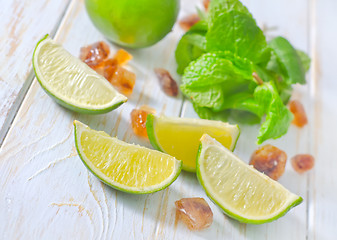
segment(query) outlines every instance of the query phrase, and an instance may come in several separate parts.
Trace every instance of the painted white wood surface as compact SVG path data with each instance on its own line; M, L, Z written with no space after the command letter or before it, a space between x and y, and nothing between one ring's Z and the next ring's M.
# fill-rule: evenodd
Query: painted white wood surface
M334 57L337 53L337 49L334 41L337 37L337 31L335 25L337 18L335 11L337 8L337 2L329 0L319 1L315 0L311 2L311 17L310 21L311 29L310 43L313 60L311 72L312 91L310 93L313 120L310 126L312 130L310 137L311 141L310 146L317 159L315 170L311 174L308 184L310 192L309 198L311 202L308 221L309 225L309 239L336 239L337 227L337 207L336 203L337 195L336 191L337 187L337 176L335 171L337 168L337 161L335 137L337 133L337 129L335 125L337 121L337 96L336 94L337 86L335 70L336 70Z
M4 0L0 1L1 6L0 15L1 22L0 27L0 47L1 51L0 64L0 126L0 140L8 129L2 129L5 119L9 117L12 118L24 95L27 89L23 89L26 79L28 86L31 81L33 77L31 59L35 44L41 38L47 33L52 34L58 28L59 22L62 18L63 13L68 5L69 0L23 0L25 1L11 0L9 1ZM9 122L5 128L8 128ZM13 113L10 112L12 109ZM21 88L22 94L20 92Z
M30 88L1 148L0 167L0 185L2 190L0 200L0 239L297 239L335 239L337 208L334 202L336 198L337 176L334 172L337 160L334 154L334 137L337 133L334 123L337 121L336 98L334 91L337 85L334 81L334 58L337 54L334 44L337 34L333 29L337 18L334 12L337 8L337 4L331 0L290 1L244 0L260 25L265 24L269 27L278 27L275 31L268 33L272 36L279 34L285 36L297 47L310 53L313 59L312 67L308 78L309 84L305 86L297 86L293 97L302 101L307 109L310 125L300 130L295 127L291 127L288 134L280 140L269 142L286 151L289 158L298 153L312 153L316 158L317 163L313 171L300 175L293 171L288 161L285 174L279 181L292 191L302 196L305 200L301 205L292 210L284 217L272 223L257 226L241 224L226 217L208 200L193 174L183 172L169 188L155 194L136 196L116 191L100 183L83 165L77 155L74 146L72 120L77 119L88 124L93 128L103 130L128 142L132 142L151 147L148 142L134 136L130 127L130 113L133 108L145 104L155 108L157 112L172 116L197 117L188 102L183 102L182 96L175 98L166 97L160 90L153 72L153 67L165 67L176 79L174 53L176 43L182 33L178 26L162 41L151 48L131 51L134 57L130 65L137 75L137 79L135 89L128 102L113 112L97 116L87 116L73 113L59 106L46 95L35 80ZM83 1L73 0L56 34L56 40L61 43L74 55L78 55L81 46L103 39L102 35L96 31L90 22L84 10ZM174 201L184 197L203 197L209 202L214 214L214 222L209 229L198 232L189 231L185 226L175 221ZM254 142L258 127L241 126L242 133L235 152L246 161L256 146ZM183 0L180 17L195 11L195 5L202 6L199 1ZM22 68L15 74L23 74ZM30 58L25 64L30 66Z

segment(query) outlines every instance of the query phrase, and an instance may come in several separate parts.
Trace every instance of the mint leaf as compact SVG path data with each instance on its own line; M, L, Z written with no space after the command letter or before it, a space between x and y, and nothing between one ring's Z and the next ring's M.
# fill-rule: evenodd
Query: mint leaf
M182 78L182 84L180 87L181 91L187 96L192 99L193 102L201 107L207 107L217 112L225 109L228 97L236 93L243 92L248 92L253 93L256 83L253 79L252 74L252 64L249 60L238 57L229 52L213 52L204 54L196 60L190 63L186 69Z
M299 50L295 50L287 40L281 37L276 37L278 38L273 39L269 44L272 50L270 59L265 69L262 69L259 73L261 78L265 77L263 71L268 73L270 77L272 74L272 80L277 88L280 96L284 104L287 104L291 96L292 92L292 84L299 82L300 83L305 83L305 77L304 73L309 69L310 65L310 59L307 54Z
M186 33L180 40L176 49L175 56L177 64L177 73L182 74L189 63L205 53L204 49L200 45L195 43L201 43L205 41L205 36L203 36L197 33Z
M216 120L225 122L229 122L234 124L238 123L251 124L256 124L260 123L261 119L261 118L252 113L245 111L237 110L233 109L229 109L219 112L215 112L213 111L209 108L203 107L199 107L199 106L195 104L193 105L194 109L200 118L205 119Z
M275 73L281 76L283 76L285 74L282 70L280 64L276 55L274 51L271 51L270 59L269 60L265 68L267 70Z
M274 139L278 138L282 136L286 133L293 118L292 114L284 104L279 96L276 88L273 83L265 83L259 86L255 89L254 96L257 103L264 108L264 112L266 112L266 120L261 126L258 136L258 144L260 144L266 140L271 138Z
M270 57L270 51L267 45L265 37L261 29L256 24L255 20L250 16L244 13L234 10L221 14L214 19L206 35L206 47L207 51L217 51L215 50L229 51L241 57L246 58L257 64L267 62Z
M201 20L196 23L196 24L192 26L188 32L190 33L194 32L192 33L198 33L202 35L206 34L206 33L208 29L208 25L206 21L205 20Z
M265 82L270 82L270 81L274 83L277 89L281 99L284 104L287 104L292 94L292 92L293 88L292 88L291 84L290 84L284 80L284 77L280 72L278 64L276 60L276 58L271 57L271 58L267 65L267 68L260 67L259 65L255 65L255 70L261 79Z
M304 52L300 50L296 50L296 52L300 59L303 67L306 73L310 68L311 60L309 56Z
M223 109L234 109L252 113L253 114L260 118L265 114L264 110L255 100L253 94L253 92L249 91L242 91L228 96L224 105L223 104Z
M183 74L184 70L188 65L192 61L196 59L205 52L206 46L206 40L205 36L207 31L207 25L205 21L200 21L192 27L187 33L185 33L179 42L176 49L175 54L176 61L178 66L177 71L179 74Z
M276 37L268 43L274 53L277 61L280 67L280 70L283 76L285 81L289 84L293 84L297 83L304 84L306 83L305 76L305 71L303 66L301 60L296 51L293 47L289 42L289 41L282 37Z
M289 101L291 97L293 89L291 84L290 86L286 81L285 81L281 79L276 79L274 82L274 83L278 90L279 95L283 103L286 105Z
M224 13L226 13L233 10L246 14L251 17L253 17L252 16L246 7L238 0L213 0L210 2L209 11L209 18L208 16L209 21L209 25L211 26L216 18L220 15Z
M258 116L250 112L240 110L232 109L231 111L230 109L230 115L229 120L231 123L235 123L252 124L258 124L261 122L261 118Z
M213 120L217 120L225 122L229 121L228 120L229 114L230 114L230 110L227 110L219 112L215 112L211 109L206 107L201 107L194 103L193 104L193 108L200 118L205 119Z

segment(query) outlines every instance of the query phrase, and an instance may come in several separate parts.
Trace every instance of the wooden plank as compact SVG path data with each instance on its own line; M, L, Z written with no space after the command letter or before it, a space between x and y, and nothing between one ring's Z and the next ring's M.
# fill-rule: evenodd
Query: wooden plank
M310 142L307 141L311 128L307 127L300 130L292 125L287 135L278 140L269 140L262 145L269 143L278 147L286 152L288 156L288 162L285 173L279 181L283 185L293 192L303 197L304 201L301 205L292 210L284 217L274 222L257 226L251 225L240 224L221 215L220 211L216 207L212 207L215 213L215 221L220 223L215 231L221 232L225 232L224 228L230 228L232 239L305 239L307 232L307 211L308 207L307 188L307 175L300 175L294 172L291 166L289 159L297 153L306 153L310 152ZM253 1L247 0L243 2L252 13L254 17L262 28L267 29L267 38L270 39L279 35L286 37L295 47L305 51L309 50L309 42L308 3L304 0L294 2L292 1L271 1L263 0ZM259 147L255 144L259 126L249 126L240 124L241 134L235 152L239 157L248 163L252 152ZM309 84L305 86L296 86L293 97L293 99L298 99L304 104L306 109L310 109L309 94ZM183 117L197 117L190 102L185 102L182 114ZM310 117L309 121L313 120ZM219 240L222 237L218 236Z
M335 74L335 57L337 53L335 46L335 40L337 36L337 32L334 30L337 19L335 12L337 8L337 2L326 0L320 1L312 0L310 7L311 23L310 21L311 48L311 52L313 59L312 64L311 75L312 79L311 100L312 110L311 114L313 121L309 124L312 130L311 137L312 140L311 145L312 152L316 159L315 169L310 174L310 203L308 225L309 223L309 230L308 239L327 239L331 240L336 238L337 207L335 203L337 196L335 189L337 188L337 175L334 173L337 168L337 158L335 152L336 144L334 139L337 133L337 129L335 126L337 119L337 113L336 104L337 100L336 95L337 84Z
M167 97L161 90L153 71L154 67L164 67L171 71L176 78L174 58L177 36L171 32L165 39L153 47L141 50L131 51L134 57L130 66L137 75L137 79L134 91L126 104L111 113L97 116L90 116L75 114L62 108L49 98L34 79L34 81L2 146L0 163L2 195L0 202L0 235L7 239L15 239L23 236L29 239L52 239L56 238L83 239L116 239L139 238L152 239L159 234L159 223L165 214L162 210L162 206L167 204L167 190L153 194L140 196L135 196L119 192L105 186L86 169L77 156L74 146L72 120L77 119L88 124L93 128L103 130L128 142L133 142L150 147L150 143L133 135L130 125L130 113L133 108L146 104L156 109L158 113L175 116L179 115L181 104L181 95L177 98ZM83 2L73 0L57 34L56 40L61 43L74 55L79 55L80 47L99 40L103 40L103 36L93 27L86 14ZM112 51L118 48L113 46Z
M19 96L17 101L18 95L24 95L30 85L32 78L31 74L32 70L31 60L33 51L37 41L47 33L53 34L55 28L58 24L68 4L69 0L39 0L35 1L3 1L1 5L0 17L2 20L0 31L0 48L2 52L2 56L0 59L0 109L1 113L0 118L0 141L2 141L15 114L17 109L21 103L23 96ZM11 118L5 127L2 128L7 117ZM24 84L27 79L28 79L27 87ZM11 113L11 108L13 112Z

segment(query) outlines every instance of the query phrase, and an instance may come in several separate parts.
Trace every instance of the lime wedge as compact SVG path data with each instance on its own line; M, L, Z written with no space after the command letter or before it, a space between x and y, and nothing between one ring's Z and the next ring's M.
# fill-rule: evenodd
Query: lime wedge
M195 172L196 168L196 158L201 136L206 133L215 138L231 151L234 150L240 132L237 125L232 125L219 121L206 120L200 119L178 118L179 117L173 118L162 116L158 117L150 114L147 118L146 126L149 139L153 147L159 150L169 154L183 161L183 169L186 171Z
M102 131L96 131L91 129L87 126L80 122L75 120L74 122L75 130L75 145L80 158L89 170L104 183L116 189L130 193L140 194L156 192L165 188L175 181L181 171L181 161L177 160L173 157L160 152L136 145L126 143L114 137L111 137L106 133Z
M38 81L47 94L53 98L59 104L71 110L82 113L92 114L96 114L108 112L116 108L128 100L125 96L117 92L109 82L102 76L97 73L77 58L73 56L47 35L37 43L33 56L33 65L36 77Z
M255 224L260 224L272 221L284 215L293 207L301 203L302 198L290 192L280 184L272 179L256 170L242 161L230 151L215 140L206 134L201 137L201 142L197 159L197 176L200 182L210 199L222 209L228 216L241 222Z

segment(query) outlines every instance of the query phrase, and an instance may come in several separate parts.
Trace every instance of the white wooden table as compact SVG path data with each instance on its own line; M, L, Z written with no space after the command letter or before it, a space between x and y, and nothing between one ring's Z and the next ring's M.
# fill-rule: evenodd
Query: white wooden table
M205 195L194 174L183 172L169 188L154 194L144 195L131 195L114 190L104 185L87 170L78 157L74 145L72 120L77 119L88 124L94 129L103 130L124 140L150 147L148 142L134 136L130 127L130 113L133 108L146 104L169 116L197 117L190 103L184 100L181 95L177 98L166 97L160 89L153 71L154 67L165 67L178 80L174 55L176 44L183 32L177 24L166 38L154 46L146 49L130 51L135 58L130 64L137 76L135 89L128 102L118 109L107 114L93 116L76 114L61 107L46 95L34 78L31 62L32 51L36 43L45 33L49 33L74 55L78 57L80 47L104 39L87 18L83 0L40 0L10 1L1 0L0 47L1 51L0 64L0 138L1 142L0 165L0 239L250 239L337 239L337 157L336 128L337 118L336 41L337 1L333 0L248 0L244 1L260 25L277 28L268 32L268 36L284 35L298 48L308 52L312 59L311 69L307 77L308 85L296 86L293 99L299 99L305 106L310 124L302 129L291 126L287 135L271 143L286 151L289 157L299 153L312 153L316 159L316 165L312 171L302 175L297 174L288 162L285 173L279 181L290 190L304 198L304 202L277 221L261 225L246 225L227 218ZM213 210L214 222L207 230L196 232L189 231L184 225L175 221L174 201L184 197L205 197ZM247 162L251 153L257 148L255 142L258 126L251 127L241 126L242 132L235 153ZM201 6L201 0L182 0L180 18L195 11L195 5ZM113 50L119 48L111 44Z

